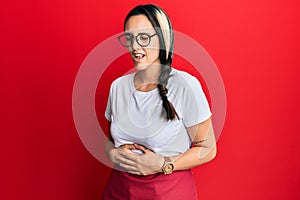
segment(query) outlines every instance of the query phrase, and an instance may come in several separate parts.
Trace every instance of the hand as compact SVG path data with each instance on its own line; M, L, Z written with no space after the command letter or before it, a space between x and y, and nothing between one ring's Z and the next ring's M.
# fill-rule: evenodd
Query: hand
M122 151L130 152L136 148L133 144L127 144L123 145L118 148L115 148L113 144L111 143L109 143L106 148L106 151L109 158L114 164L119 165L120 165L120 161L115 158L118 156L120 156L119 152Z
M120 145L119 149L125 151L129 152L133 150L136 150L136 148L134 144L125 144L121 146Z
M120 166L129 173L131 173L137 175L148 175L156 173L161 172L161 167L163 166L164 162L164 158L161 156L155 153L151 150L141 145L135 144L133 149L131 146L124 147L126 150L117 152L120 154L116 156L116 160L120 161L119 162L119 166ZM128 149L132 149L139 150L143 152L143 154L138 154L131 151L127 151L127 148Z

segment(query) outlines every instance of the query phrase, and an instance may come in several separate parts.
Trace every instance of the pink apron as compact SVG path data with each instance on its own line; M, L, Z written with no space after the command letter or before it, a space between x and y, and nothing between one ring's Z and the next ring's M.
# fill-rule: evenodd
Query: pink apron
M191 170L176 171L169 175L165 175L161 173L145 176L140 176L129 174L126 172L120 171L113 169L110 176L105 189L103 193L102 200L170 200L197 200L197 193L193 175Z

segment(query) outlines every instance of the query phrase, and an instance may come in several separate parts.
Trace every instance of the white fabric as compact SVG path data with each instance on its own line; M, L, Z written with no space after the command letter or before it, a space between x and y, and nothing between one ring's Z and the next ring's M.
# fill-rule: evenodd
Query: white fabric
M134 84L134 74L125 75L115 80L111 86L105 116L111 123L111 133L116 147L126 144L132 144L134 143L141 144L161 155L166 156L171 156L180 154L190 149L191 141L187 132L186 128L202 122L209 118L211 114L208 103L206 99L199 81L194 77L187 73L179 70L172 69L172 75L168 82L168 99L174 106L179 116L180 120L171 120L167 121L165 115L166 115L162 105L162 101L157 88L148 92L142 92L135 89Z

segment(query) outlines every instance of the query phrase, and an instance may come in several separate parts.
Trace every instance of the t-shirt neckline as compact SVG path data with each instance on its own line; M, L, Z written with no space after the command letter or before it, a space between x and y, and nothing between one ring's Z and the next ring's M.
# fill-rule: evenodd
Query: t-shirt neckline
M134 82L134 78L137 72L136 72L132 74L130 82L131 88L132 88L134 92L141 94L151 94L158 90L159 89L155 88L149 91L145 92L146 91L141 91L135 88Z

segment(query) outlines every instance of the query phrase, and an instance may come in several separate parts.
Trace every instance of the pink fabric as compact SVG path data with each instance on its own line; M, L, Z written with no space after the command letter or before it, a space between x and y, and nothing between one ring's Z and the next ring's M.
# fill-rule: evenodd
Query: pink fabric
M165 175L161 173L156 174L147 176L138 176L129 174L125 172L113 169L110 176L102 197L102 200L170 200L198 200L197 195L196 188L193 176L191 170L176 171L169 175Z

